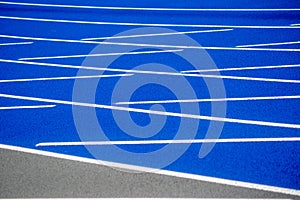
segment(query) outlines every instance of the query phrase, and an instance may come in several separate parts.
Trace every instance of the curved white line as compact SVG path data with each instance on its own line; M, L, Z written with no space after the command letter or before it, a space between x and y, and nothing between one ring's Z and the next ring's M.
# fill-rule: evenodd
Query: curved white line
M172 140L147 140L125 141L98 141L76 142L45 142L36 144L36 147L49 146L94 146L98 145L102 146L109 145L139 145L160 144L187 144L208 143L249 143L256 142L254 143L263 142L298 142L300 141L300 137L285 137L281 138L241 138L219 139L194 139Z
M283 65L265 66L258 66L244 67L240 67L224 68L212 69L194 70L189 70L181 71L181 73L192 73L196 72L201 73L208 72L231 71L251 70L262 69L268 69L285 68L291 68L300 67L300 64L295 64L291 65Z
M127 73L142 74L163 75L175 76L196 77L208 78L225 79L235 80L256 81L268 82L285 83L292 83L296 84L300 83L300 80L279 79L263 78L250 77L230 76L211 75L201 74L188 74L169 72L156 71L136 70L121 69L111 68L104 68L98 67L82 66L70 65L60 64L48 63L44 63L25 61L14 60L0 59L0 62L24 64L33 65L43 66L54 67L66 68L83 69L101 71L122 72Z
M257 44L243 45L235 46L239 48L242 47L255 47L268 46L272 46L285 45L296 44L300 44L300 41L294 41L290 42L283 42L271 43Z
M269 82L286 83L292 83L299 84L300 82L300 80L287 79L283 79L267 78L248 77L236 76L214 75L200 74L194 74L199 76L194 76L197 77L211 78L222 79L239 80L250 81L254 81ZM189 74L187 75L191 75L193 74Z
M22 36L4 35L0 35L0 37L7 38L23 39L28 40L46 41L57 42L77 43L90 44L114 45L121 46L130 46L147 47L152 48L150 47L163 48L169 48L190 49L195 49L216 50L220 50L241 51L264 51L293 52L300 52L300 49L281 49L275 48L277 49L267 48L245 48L225 47L211 47L191 46L173 45L153 44L147 44L135 43L115 42L106 42L108 41L102 42L93 41L73 40L60 39L48 38L26 37Z
M1 43L0 46L9 46L20 45L24 45L31 44L34 42L19 42L15 43Z
M55 4L48 4L32 3L16 2L12 2L0 1L0 4L13 5L31 6L44 7L48 7L67 8L94 9L115 10L123 10L144 11L202 11L225 12L268 12L289 11L300 11L300 8L268 8L270 9L262 8L257 9L249 8L244 9L232 8L226 9L219 8L215 9L207 8L162 8L132 7L124 7L102 6L89 6L77 5Z
M195 24L162 24L142 23L118 22L113 22L93 21L89 21L71 20L57 19L37 18L20 17L12 16L0 16L0 19L16 20L31 21L47 22L64 23L86 24L97 25L107 25L128 26L140 26L161 27L187 27L208 28L238 28L259 29L299 29L300 27L296 26L258 26L260 25L254 26L233 25L215 25Z
M268 100L273 100L292 99L299 99L300 97L300 95L295 95L297 96L275 96L255 97L246 97L234 98L230 98L210 99L196 99L176 100L165 100L145 101L140 101L124 102L120 102L114 103L117 105L130 105L149 104L159 104L178 103L192 103L209 102L213 102L232 101L249 101Z
M120 77L131 76L134 74L116 74L114 75L102 75L86 76L82 76L64 77L58 77L40 78L34 78L18 79L0 80L0 83L4 83L19 82L23 82L38 81L42 81L59 80L64 80L79 79L83 79L100 78L105 78Z
M0 107L0 110L7 110L22 109L32 109L47 108L51 108L57 106L55 105L36 105L34 106L14 106Z
M149 54L167 53L175 52L179 52L184 50L182 49L178 49L176 50L168 50L150 51L133 52L129 52L111 53L93 54L75 55L56 56L39 57L35 57L21 58L18 60L34 60L51 59L56 59L69 58L73 58L90 57L102 57L107 56L124 55L132 55Z
M85 41L98 40L115 39L132 38L145 37L162 36L178 35L187 34L205 33L223 32L227 31L231 31L234 29L219 29L217 30L210 30L192 31L178 32L166 33L162 33L144 34L133 35L117 36L102 37L94 38L87 38L81 39Z
M187 118L203 120L214 121L219 121L224 122L244 124L251 125L255 125L275 127L285 128L300 129L300 124L294 124L282 123L262 121L248 120L241 119L225 118L209 116L198 115L179 113L150 110L141 109L116 106L97 104L87 103L81 102L77 102L61 100L41 98L24 96L5 94L1 93L0 96L1 97L16 99L28 100L40 102L54 103L57 104L70 105L95 108L104 109L123 111L134 112L139 113L152 114L166 116L178 117L183 118Z

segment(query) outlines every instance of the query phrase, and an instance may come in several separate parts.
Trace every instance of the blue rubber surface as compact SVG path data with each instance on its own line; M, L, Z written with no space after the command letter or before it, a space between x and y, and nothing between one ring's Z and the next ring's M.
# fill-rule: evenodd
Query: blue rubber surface
M50 142L71 142L109 140L113 141L150 140L171 140L175 138L181 124L189 125L177 139L204 139L211 121L176 117L169 117L132 112L129 114L137 125L144 126L152 123L165 121L161 130L157 130L157 134L147 135L147 128L133 136L123 131L116 123L114 116L127 111L117 111L113 114L111 109L103 109L57 104L54 108L34 109L0 110L0 143L59 153L157 168L162 165L168 170L288 188L300 190L300 147L298 142L217 143L203 159L198 156L202 144L183 145L179 144L171 144L169 149L160 156L156 155L147 159L139 159L167 146L166 144L152 145L137 145L79 146L63 146L37 147L37 143ZM107 10L60 8L7 5L0 5L1 16L89 21L173 24L198 24L260 26L287 26L300 22L300 11L278 12L212 12ZM198 77L190 77L134 74L134 76L110 78L73 80L32 81L26 82L0 83L0 94L7 94L70 101L80 100L94 92L94 102L85 102L113 106L112 95L121 101L127 94L122 88L119 93L113 92L119 80L124 80L126 87L130 87L130 81L145 80L153 80L135 90L129 99L133 101L177 99L171 88L158 85L161 81L172 82L182 97L188 99L190 93L177 80L187 81L194 90L195 97L201 99L212 98L204 80ZM33 37L79 40L94 37L107 37L144 26L97 25L0 19L0 34ZM283 99L278 100L244 101L226 101L226 118L295 124L300 124L300 99ZM186 34L204 47L234 47L238 45L298 41L300 34L299 29L290 29L234 28L230 31L210 33ZM295 1L181 1L126 1L53 1L42 1L43 3L104 6L196 8L299 8L299 2ZM218 68L283 65L300 63L300 52L223 50L205 50ZM28 57L87 54L98 52L96 44L88 44L42 41L34 41L31 45L0 46L0 59L15 60ZM299 95L300 87L299 83L287 83L223 79L214 79L224 83L227 98L238 97L283 96ZM118 74L123 72L98 71L0 62L0 80L24 78L57 77L83 75ZM192 70L193 66L186 60L173 53L126 55L116 57L108 68L130 69L142 65L146 69L157 71L167 66L178 72L185 70ZM225 122L219 139L236 138L258 138L299 137L299 129ZM218 75L300 80L299 67L287 68L231 71L208 73ZM163 104L165 111L181 113L183 109L190 110L190 114L197 114L196 106L202 116L210 116L212 112L212 102L201 103ZM40 60L34 62L65 64L78 66L93 63L95 67L102 67L104 58L90 57ZM7 98L0 98L0 106L46 105L53 103ZM160 48L150 47L128 50L125 46L101 45L101 52L146 51L160 50ZM175 31L187 31L221 29L215 28L168 27ZM161 106L150 104L145 105L130 105L131 108L162 110ZM96 116L105 135L99 135L91 119ZM32 40L0 38L0 43L15 42L27 42ZM299 49L299 44L264 47L260 48L282 48ZM163 162L176 151L184 153L173 161ZM164 38L182 38L178 36L159 36L159 42L163 44ZM224 106L224 102L214 103L215 108ZM74 121L74 115L81 116L76 118L84 123ZM195 134L191 132L199 121ZM179 45L184 45L184 41L177 41ZM184 51L193 53L194 50L185 49ZM96 87L95 91L88 87L92 85ZM82 91L78 91L76 86L81 86ZM211 88L216 92L219 87ZM202 66L205 70L209 66ZM94 112L95 116L88 116Z

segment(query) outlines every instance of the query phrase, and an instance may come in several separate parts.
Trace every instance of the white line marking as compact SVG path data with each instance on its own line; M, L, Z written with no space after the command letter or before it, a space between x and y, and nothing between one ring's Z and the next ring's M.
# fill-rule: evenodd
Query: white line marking
M129 73L142 74L163 75L175 76L196 77L208 78L225 79L235 80L256 81L268 82L287 83L292 83L296 84L300 83L300 80L279 79L263 78L248 77L232 76L209 75L203 74L186 74L182 73L164 72L157 71L135 70L119 69L113 68L105 68L85 66L66 65L62 64L46 63L32 62L26 61L12 60L0 59L0 62L11 63L25 64L32 65L56 67L64 68L83 69L92 70L103 71L120 72Z
M178 32L166 33L162 33L144 34L133 35L119 36L102 37L94 38L85 38L81 40L84 40L86 41L97 40L116 39L131 38L145 37L162 36L178 35L187 34L205 33L223 32L227 31L231 31L234 29L219 29L217 30L210 30L192 31Z
M47 22L64 23L86 24L97 25L107 25L128 26L140 26L161 27L182 27L213 28L237 28L258 29L299 29L300 27L296 26L272 26L256 25L252 26L242 25L218 25L198 24L162 24L142 23L118 22L114 22L94 21L90 21L70 20L57 19L37 18L16 17L14 16L0 16L0 19L18 20L31 21Z
M245 182L225 179L205 176L193 174L184 173L152 168L138 166L126 164L112 162L92 159L74 156L55 153L39 150L1 144L0 143L0 148L3 149L21 152L50 157L86 163L99 165L102 166L107 166L136 171L169 176L175 177L195 180L232 186L259 190L272 192L293 195L300 196L300 190L271 186L259 184Z
M289 26L300 26L300 24L292 24Z
M147 104L159 104L178 103L187 103L206 102L212 102L231 101L243 101L262 100L272 100L291 99L299 99L300 97L300 95L295 95L297 96L274 96L256 97L249 97L233 98L229 98L211 99L195 99L177 100L163 100L145 101L140 101L124 102L120 102L114 103L117 105L128 105Z
M85 146L90 145L88 146L98 145L102 146L103 145L135 145L156 144L187 144L208 143L240 143L261 142L298 142L300 141L300 137L287 137L283 138L244 138L222 139L196 139L174 140L151 140L129 141L99 141L77 142L48 142L38 143L35 147L48 146Z
M233 123L237 123L251 125L255 125L275 127L285 128L300 129L300 124L291 124L285 123L269 122L263 121L247 120L241 119L225 118L209 116L198 115L179 113L169 112L165 112L152 110L148 110L135 108L131 108L115 106L108 105L96 104L80 102L76 102L61 100L50 99L33 97L5 94L1 93L0 97L3 97L15 99L29 100L34 101L51 103L67 105L79 106L96 108L113 110L133 112L140 113L151 114L176 117L185 118L197 119L202 120L217 121Z
M206 11L215 12L265 12L269 12L290 11L300 11L300 8L267 8L269 9L263 8L254 8L239 9L231 8L227 9L217 8L210 9L212 8L158 8L136 7L120 7L98 6L89 6L77 5L55 4L48 4L30 3L16 2L12 2L0 1L0 4L13 5L31 6L44 7L49 7L66 8L95 9L116 10L124 10L145 11L201 11L208 12Z
M19 42L15 43L1 43L0 46L7 46L20 45L26 45L34 43L32 42Z
M260 66L242 67L226 68L216 69L212 69L194 70L189 70L181 71L181 73L191 73L196 72L200 73L209 72L226 71L232 71L249 70L264 69L268 69L285 68L289 68L300 67L300 64L294 64L292 65L284 65L266 66Z
M290 42L285 42L271 43L259 44L243 45L235 46L239 48L242 47L254 47L269 46L273 46L284 45L295 44L299 44L300 42L300 41L294 41Z
M82 76L64 77L58 77L40 78L34 78L28 79L30 78L24 79L14 79L4 80L0 80L0 83L4 83L19 82L23 82L38 81L42 81L59 80L63 80L78 79L82 79L99 78L107 78L118 77L131 76L134 74L117 74L115 75L100 75L86 76Z
M100 57L107 56L124 55L132 55L149 54L167 53L175 52L179 52L184 50L182 49L178 49L176 50L169 50L151 51L134 52L130 52L112 53L94 54L75 55L55 56L41 57L21 58L18 60L33 60L50 59L56 59L69 58L73 58L90 57Z
M7 38L23 39L30 40L42 41L61 42L75 43L92 44L112 45L125 46L130 46L147 47L165 48L169 48L190 49L195 49L216 50L223 50L244 51L275 51L282 52L280 51L287 52L300 52L300 49L281 49L275 48L277 49L267 48L246 48L226 47L209 47L193 46L173 45L153 44L130 43L112 42L106 42L108 41L102 42L93 41L73 40L62 39L46 38L28 37L20 36L4 35L0 35L0 37Z
M232 76L214 75L200 74L194 74L199 76L198 77L210 78L225 79L237 80L254 81L270 82L285 83L292 83L299 84L300 82L300 80L281 79L267 78L262 78L250 77ZM187 75L191 75L193 74L189 74ZM195 77L197 77L196 75Z
M220 47L214 46L210 47L206 46L194 46L174 45L156 44L138 43L134 43L116 42L108 42L106 41L101 43L102 44L111 45L128 46L147 47L167 48L171 48L190 49L195 49L214 50L220 50L239 51L262 51L289 52L300 52L300 49L296 49L280 48L245 48L239 47L241 48L233 47Z
M46 108L51 108L57 106L55 105L40 105L36 106L12 106L4 107L0 107L0 110L7 110L22 109L31 109Z

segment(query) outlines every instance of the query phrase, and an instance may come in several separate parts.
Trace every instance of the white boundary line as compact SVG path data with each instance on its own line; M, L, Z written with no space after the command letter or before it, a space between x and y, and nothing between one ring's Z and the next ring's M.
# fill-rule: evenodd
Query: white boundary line
M4 107L0 107L0 110L7 110L22 109L32 109L47 108L51 108L57 106L55 105L40 105L36 106L12 106Z
M245 182L225 179L205 176L185 173L158 169L149 168L145 167L131 165L127 164L117 163L105 161L86 158L56 153L48 152L40 150L32 149L21 147L0 144L0 148L3 149L21 152L33 154L38 155L51 157L68 160L98 165L103 166L107 166L130 170L155 174L170 176L175 177L195 180L207 182L220 184L238 187L253 189L278 193L291 195L300 196L300 190L291 189L279 187L265 185Z
M156 140L124 141L99 141L77 142L47 142L39 143L35 146L37 147L46 146L87 146L87 145L91 146L100 145L100 146L107 145L129 145L162 144L187 144L208 143L244 143L271 142L298 142L300 141L300 137L285 137L283 138L241 138L219 139L198 139L170 140Z
M9 46L20 45L24 45L33 44L33 42L19 42L15 43L0 43L0 46Z
M188 34L205 33L211 33L220 32L231 31L235 29L218 29L216 30L208 30L192 31L178 32L166 33L162 33L144 34L133 35L119 36L113 36L105 37L91 38L87 38L81 39L85 41L98 40L115 39L133 38L144 37L165 36L176 35Z
M254 47L269 46L273 46L284 45L295 44L299 44L300 42L300 41L294 41L290 42L281 42L273 43L257 44L243 45L235 46L239 48L242 47L242 48L245 47Z
M0 16L0 19L16 20L31 21L47 22L64 23L86 24L95 25L106 25L127 26L140 26L161 27L184 27L205 28L236 28L257 29L299 29L300 27L296 26L268 26L260 25L262 26L256 25L252 26L242 25L219 25L197 24L163 24L141 23L119 22L114 22L94 21L90 21L70 20L58 19L36 18L21 17L11 16Z
M255 125L275 127L285 128L300 129L300 124L294 124L282 123L262 121L249 120L229 118L225 118L209 116L197 115L180 113L159 111L125 107L108 105L78 102L61 100L41 98L25 96L13 95L9 94L5 94L1 93L0 96L1 97L16 99L28 100L40 102L54 103L56 104L69 105L86 107L103 109L123 111L134 112L139 113L152 114L166 116L195 119L213 121L218 121L231 123L235 123L251 125Z
M42 81L59 80L65 80L78 79L82 79L99 78L105 78L120 77L131 76L134 74L116 74L114 75L100 75L86 76L82 76L64 77L58 77L40 78L34 78L28 79L30 78L24 79L14 79L4 80L0 80L0 83L4 83L19 82L23 82L38 81Z
M16 63L21 64L36 65L40 66L57 67L63 68L84 69L90 70L105 71L118 72L131 73L142 74L163 75L176 76L195 77L223 79L237 80L254 81L270 82L283 83L292 83L296 84L300 83L300 80L279 79L267 78L246 77L236 76L222 76L218 75L196 74L186 74L182 73L166 72L155 71L137 70L118 69L114 68L102 68L86 66L64 65L65 64L44 63L34 62L15 60L0 59L0 62L9 63Z
M187 103L206 102L213 102L232 101L245 101L268 100L272 100L291 99L299 99L300 97L300 95L295 95L297 96L274 96L256 97L249 97L233 98L229 98L211 99L194 99L176 100L163 100L145 101L140 101L124 102L120 102L114 103L117 105L129 105L148 104L158 104L177 103Z
M0 35L0 37L5 38L23 39L28 40L44 41L59 42L75 43L90 44L114 45L123 46L130 46L147 47L165 48L169 48L190 49L195 49L216 50L222 50L243 51L263 51L294 52L300 52L300 49L294 49L264 48L246 48L226 47L209 47L193 46L173 45L153 44L130 43L120 42L106 42L108 41L102 42L93 41L75 40L59 39L51 38L47 38L27 37L22 36L4 35Z
M68 8L93 9L114 10L123 10L144 11L195 11L208 12L206 11L215 12L264 12L295 11L300 11L300 8L268 8L270 9L262 8L255 9L251 8L241 9L235 8L223 9L218 8L214 9L208 8L158 8L136 7L122 7L100 6L89 6L77 5L55 4L46 4L32 3L12 2L0 1L0 4L13 5L31 6L44 7Z
M198 77L210 78L223 79L237 80L252 81L272 82L283 83L292 83L299 84L300 82L300 80L283 79L267 78L262 78L250 77L234 76L216 75L200 74L194 74L199 76ZM189 74L187 75L191 75L193 74ZM197 77L196 75L195 77Z
M56 59L69 58L73 58L90 57L102 57L107 56L124 55L132 55L149 54L167 53L175 52L179 52L184 50L182 49L177 49L175 50L168 50L150 51L133 52L129 52L111 53L93 54L75 55L54 56L42 57L37 57L21 58L18 60L33 60L50 59Z
M77 40L63 39L47 38L31 37L22 36L8 35L2 35L4 34L0 35L1 38L7 38L20 39L29 40L42 41L59 42L74 43L91 44L102 44L102 42L94 41L89 41Z
M209 72L226 71L234 71L249 70L264 69L268 69L285 68L289 68L300 67L300 64L294 64L290 65L283 65L265 66L259 66L241 67L224 68L212 69L194 70L189 70L181 71L181 73L191 73L196 72L200 73Z

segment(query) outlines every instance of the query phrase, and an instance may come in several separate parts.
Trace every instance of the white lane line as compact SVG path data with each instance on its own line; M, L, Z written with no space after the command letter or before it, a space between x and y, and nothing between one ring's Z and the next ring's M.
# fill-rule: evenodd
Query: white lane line
M22 36L4 35L0 35L0 37L5 38L25 39L26 40L46 41L57 42L77 43L88 44L98 44L107 45L128 46L132 46L143 47L154 48L152 47L159 48L169 48L190 49L194 49L215 50L220 50L241 51L263 51L294 52L300 52L300 49L283 49L275 48L277 49L267 48L246 48L226 47L210 47L194 46L174 45L153 44L130 43L120 42L110 42L106 41L102 42L93 41L73 40L62 39L48 38L27 37Z
M206 46L192 46L178 45L174 45L156 44L140 43L136 43L116 42L109 42L105 41L100 44L112 45L125 46L150 47L165 48L171 48L190 49L195 49L214 50L220 50L239 51L261 51L288 52L300 52L300 49L296 49L280 48L246 48L238 47L240 48L234 47L230 47Z
M2 144L0 144L0 149L3 149L15 151L44 156L62 159L92 164L103 166L107 166L119 168L123 169L149 173L169 176L174 177L189 179L219 184L246 188L272 192L278 193L285 194L300 196L300 190L265 185L253 183L239 181L219 178L200 175L184 173L152 168L133 165L112 162L93 159L56 153L39 150L20 147Z
M12 106L4 107L0 107L0 110L7 110L22 109L32 109L47 108L51 108L57 106L55 105L39 105L35 106Z
M292 99L300 99L300 95L295 95L297 96L275 96L255 97L247 97L233 98L229 98L209 99L196 99L176 100L164 100L144 101L140 101L122 102L118 102L114 104L118 105L130 105L149 104L159 104L178 103L189 103L206 102L210 102L237 101L249 101L268 100L273 100Z
M74 58L91 57L102 57L107 56L124 55L132 55L149 54L167 53L175 52L179 52L184 50L182 49L177 49L175 50L169 50L151 51L133 52L128 52L112 53L94 54L75 55L55 56L41 57L37 57L21 58L18 60L33 60L50 59L55 59L70 58Z
M29 40L42 41L59 42L74 43L91 44L102 44L102 42L94 41L90 41L76 40L64 39L48 38L32 37L21 36L9 35L0 35L1 38L5 38L20 39Z
M43 102L59 104L68 105L87 107L97 108L101 109L105 109L123 111L134 112L139 113L152 114L166 116L178 117L183 118L187 118L203 120L214 121L219 121L224 122L244 124L251 125L255 125L275 127L285 128L300 129L300 124L294 124L282 123L262 121L248 120L241 119L225 118L209 116L198 115L179 113L150 110L134 108L131 108L116 106L97 104L87 103L81 102L77 102L61 100L41 98L25 96L13 95L9 94L5 94L1 93L0 96L1 97L16 99L36 101L39 102Z
M300 26L300 24L290 24L290 26Z
M31 6L44 7L68 8L93 9L114 10L123 10L144 11L200 11L204 12L208 11L213 12L262 12L269 12L290 11L300 11L300 8L267 8L269 9L263 8L245 8L247 9L231 8L226 9L218 8L167 8L163 8L153 7L155 8L147 7L123 7L101 6L91 6L77 5L55 4L46 4L36 3L16 2L12 2L0 1L0 4L13 5Z
M193 77L209 78L224 79L236 80L255 81L269 82L284 83L292 83L296 84L300 83L300 80L279 79L263 78L250 77L230 76L211 75L201 74L186 74L182 73L166 72L155 71L137 70L118 69L114 68L102 68L86 66L64 65L65 64L44 63L34 62L15 60L0 59L0 62L9 63L13 63L24 64L41 66L56 67L62 68L83 69L101 71L121 72L128 73L141 74L162 75L176 76Z
M30 78L22 79L14 79L4 80L0 80L0 83L4 83L19 82L23 82L38 81L42 81L59 80L66 80L79 79L83 79L100 78L107 78L120 77L131 76L134 74L116 74L114 75L101 75L85 76L81 76L63 77L58 77L40 78L34 78L28 79Z
M236 80L253 81L268 82L285 83L290 83L299 84L300 82L300 80L281 79L269 78L263 78L251 77L233 76L214 75L201 74L195 74L199 77L208 78L225 79ZM193 74L189 74L187 75L191 75ZM195 77L197 77L196 75Z
M243 45L235 46L239 48L242 47L254 47L269 46L274 46L283 45L296 44L300 44L300 41L294 41L290 42L283 42L271 43L257 44Z
M20 45L24 45L33 44L33 42L19 42L15 43L0 43L0 46L9 46Z
M178 32L166 33L162 33L144 34L133 35L119 36L102 37L94 38L85 38L81 40L84 40L86 41L97 40L116 39L131 38L145 37L162 36L178 35L187 34L205 33L211 33L220 32L231 31L234 29L218 29L216 30L208 30L192 31Z
M200 73L209 72L229 71L234 71L249 70L264 69L268 69L285 68L289 68L300 67L300 64L294 64L292 65L283 65L265 66L260 66L242 67L237 67L216 69L212 69L194 70L189 70L181 71L181 73L192 73L196 72Z
M163 24L141 23L119 22L113 22L95 21L91 21L69 20L59 19L37 18L18 17L14 16L0 16L0 19L16 20L31 21L47 22L64 23L86 24L95 25L107 25L128 26L140 26L161 27L184 27L205 28L236 28L257 29L299 29L300 27L296 26L274 26L254 25L250 26L244 25L220 25L198 24Z
M45 142L36 144L36 147L45 146L88 146L97 145L101 146L108 145L134 145L155 144L187 144L208 143L249 143L256 142L254 143L261 142L298 142L300 141L300 137L285 137L281 138L244 138L222 139L195 139L173 140L151 140L129 141L99 141L77 142Z

